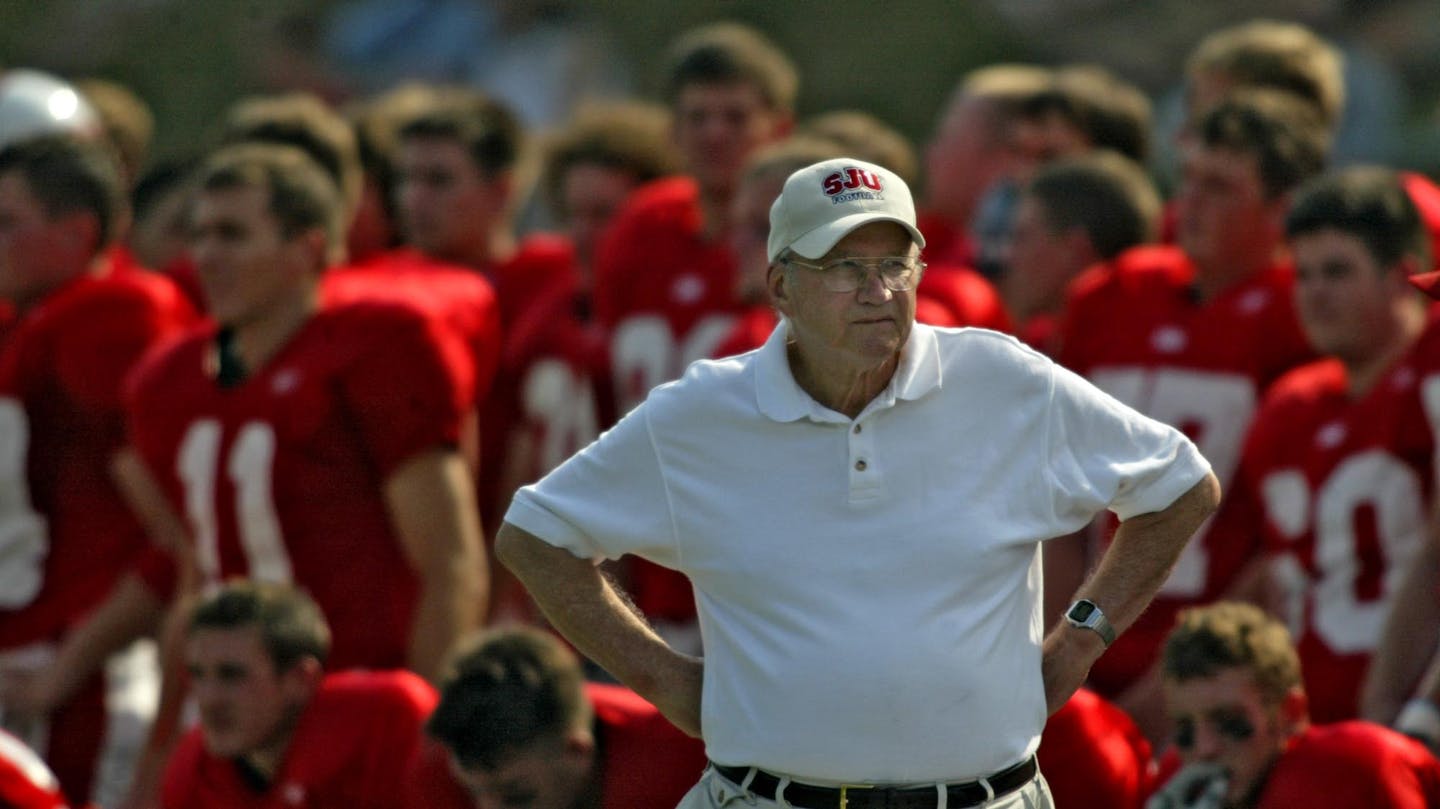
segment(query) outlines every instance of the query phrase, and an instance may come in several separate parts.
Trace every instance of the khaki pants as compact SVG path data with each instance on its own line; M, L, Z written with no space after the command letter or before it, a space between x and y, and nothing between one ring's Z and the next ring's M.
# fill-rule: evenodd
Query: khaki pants
M707 767L696 787L691 788L676 809L721 809L726 806L735 809L748 809L753 806L762 809L789 809L790 803L767 800L754 795L748 795L736 785L712 769ZM983 804L977 805L978 809L1054 809L1054 804L1047 785L1041 775L1037 773L1036 778L1021 788ZM940 802L942 794L937 790L937 809L950 809Z

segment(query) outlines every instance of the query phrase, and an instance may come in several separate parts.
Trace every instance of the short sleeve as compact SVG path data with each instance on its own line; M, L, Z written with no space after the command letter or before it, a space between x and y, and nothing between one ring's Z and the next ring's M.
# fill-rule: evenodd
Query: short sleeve
M1057 519L1078 529L1098 511L1107 507L1122 520L1141 514L1163 510L1205 477L1211 467L1192 442L1177 430L1128 407L1069 370L1053 364L1048 449L1055 486L1055 510Z
M422 451L458 445L462 420L472 405L474 386L472 365L467 348L457 335L420 315L396 309L387 309L384 316L374 318L373 328L365 332L371 347L361 355L341 380L344 399L382 476L387 477Z
M517 492L505 520L583 559L614 559L629 552L666 566L675 565L674 532L662 469L649 432L649 401L629 413L617 425L538 482Z

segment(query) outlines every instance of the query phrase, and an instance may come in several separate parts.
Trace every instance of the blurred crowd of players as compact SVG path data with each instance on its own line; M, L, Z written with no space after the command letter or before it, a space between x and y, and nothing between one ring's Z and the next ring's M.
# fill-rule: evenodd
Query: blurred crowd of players
M1376 166L1327 171L1327 154L1345 103L1339 52L1298 24L1255 21L1209 35L1188 58L1179 186L1164 200L1144 168L1153 143L1149 100L1124 78L1093 66L990 65L961 77L922 156L897 131L859 109L795 120L796 69L760 32L725 22L690 31L669 47L664 102L586 105L554 133L530 135L504 105L471 88L409 84L337 109L298 93L241 100L194 162L149 166L144 150L155 123L126 87L17 69L0 75L0 674L0 795L19 806L527 806L543 808L672 806L704 766L703 748L548 637L522 589L488 558L486 539L515 491L567 458L691 361L757 349L777 323L763 291L769 207L791 171L842 155L882 164L922 189L926 268L917 296L920 321L1009 332L1137 409L1184 430L1203 450L1227 490L1223 508L1196 536L1153 607L1102 659L1085 689L1048 725L1039 760L1062 807L1140 807L1176 768L1249 740L1295 688L1316 724L1370 720L1440 746L1440 539L1432 516L1440 406L1440 328L1410 277L1433 269L1440 242L1440 190L1426 177ZM1255 603L1288 626L1302 676L1241 732L1207 716L1222 738L1206 747L1172 686L1196 674L1161 661L1171 629L1223 600ZM689 584L673 572L621 558L610 571L667 641L701 652ZM1397 733L1347 725L1346 744L1376 753L1313 769L1406 767L1440 801L1440 767ZM1046 624L1059 618L1110 526L1046 543ZM1290 703L1276 756L1304 729ZM1262 797L1263 778L1240 805L1293 805ZM29 783L34 804L4 790ZM521 232L535 218L554 229Z

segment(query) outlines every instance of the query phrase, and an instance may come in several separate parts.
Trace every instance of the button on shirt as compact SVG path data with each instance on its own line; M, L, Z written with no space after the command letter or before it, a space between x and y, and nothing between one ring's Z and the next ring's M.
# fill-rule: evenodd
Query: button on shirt
M915 324L890 385L853 420L814 401L793 381L786 354L784 321L761 349L738 357L695 363L680 380L658 388L612 430L538 483L517 493L506 520L581 557L599 559L633 553L687 574L695 587L705 652L701 724L709 756L720 763L758 766L812 782L909 782L969 779L1007 767L1035 750L1047 714L1041 676L1041 541L1076 531L1107 506L1122 519L1163 509L1202 479L1210 467L1183 434L1126 407L1009 336L977 329L941 329Z

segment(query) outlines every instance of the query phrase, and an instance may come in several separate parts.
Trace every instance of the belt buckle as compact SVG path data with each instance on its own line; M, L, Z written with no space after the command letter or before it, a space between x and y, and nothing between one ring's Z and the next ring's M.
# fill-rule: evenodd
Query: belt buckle
M846 784L842 784L839 788L840 793L838 809L848 809L848 791L854 789L872 789L875 785Z

